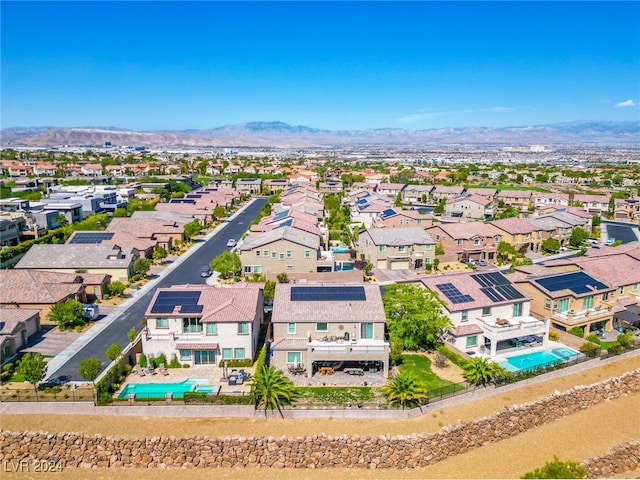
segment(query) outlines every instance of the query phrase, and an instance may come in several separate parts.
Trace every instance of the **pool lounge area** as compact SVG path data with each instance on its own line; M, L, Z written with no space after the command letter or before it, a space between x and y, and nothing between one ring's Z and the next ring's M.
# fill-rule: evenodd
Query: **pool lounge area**
M524 371L547 367L559 363L565 363L585 356L580 352L560 344L555 345L511 355L505 355L496 359L497 363L508 371L514 372Z
M174 399L183 398L185 392L193 392L216 393L219 391L219 387L210 384L210 379L187 379L183 381L175 383L127 383L119 394L117 398L122 399L126 399L132 393L139 397L147 399L164 399L167 393L172 393Z

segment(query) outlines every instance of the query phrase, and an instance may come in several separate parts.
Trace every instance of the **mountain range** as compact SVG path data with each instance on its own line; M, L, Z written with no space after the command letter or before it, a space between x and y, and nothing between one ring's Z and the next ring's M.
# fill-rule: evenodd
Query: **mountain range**
M111 127L60 128L52 127L13 127L0 130L0 147L102 146L108 141L114 146L132 146L186 148L221 147L269 147L292 148L362 146L414 147L459 144L527 145L532 144L555 145L640 145L640 122L576 122L531 126L509 127L475 127L428 129L419 130L390 128L355 130L325 130L299 125L293 126L283 122L251 122L198 130L137 131Z

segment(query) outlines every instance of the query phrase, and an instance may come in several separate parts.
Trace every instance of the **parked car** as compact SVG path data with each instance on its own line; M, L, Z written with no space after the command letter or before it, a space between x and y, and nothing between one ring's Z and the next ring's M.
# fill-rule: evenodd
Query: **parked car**
M234 247L236 244L236 240L232 238L230 239L229 239L227 243L227 247Z
M210 267L209 266L205 266L200 269L200 277L208 277L212 275L212 271Z

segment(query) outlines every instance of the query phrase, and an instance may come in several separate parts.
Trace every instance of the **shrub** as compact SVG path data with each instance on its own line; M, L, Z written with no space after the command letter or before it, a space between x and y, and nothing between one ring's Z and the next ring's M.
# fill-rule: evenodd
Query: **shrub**
M551 462L546 462L544 466L542 467L526 473L520 478L524 479L579 479L586 478L587 474L586 470L578 463L569 461L563 462L554 456L554 460Z
M255 371L256 373L261 372L265 365L266 365L267 357L267 347L263 346L259 353L255 366Z
M550 331L548 336L549 340L554 341L558 341L560 337L559 333L554 331Z
M611 344L607 347L608 354L609 353L613 355L620 355L625 350L623 346L619 343L615 342Z
M444 354L448 358L456 365L462 368L469 362L460 355L453 351L448 349L445 345L440 345L435 349L439 352Z
M390 342L390 349L389 353L390 361L391 365L397 366L403 363L403 350L401 342L396 341L392 339Z
M177 357L174 356L167 367L168 368L181 368L182 366L177 358Z
M253 365L253 361L250 359L229 359L227 360L222 360L220 361L218 366L223 368L226 361L228 367L234 368L239 367L249 367Z
M584 337L584 329L581 327L574 327L569 330L568 331L569 334L582 338Z
M148 366L148 361L146 355L143 353L141 353L139 362L140 366L140 367L145 368Z
M634 340L632 332L628 332L620 334L617 337L617 343L621 345L624 349L630 349L634 344Z
M156 368L157 367L161 365L165 365L166 367L167 363L166 356L162 353L157 356L158 357L153 358L152 363L152 367Z
M579 351L586 355L586 356L590 358L594 358L598 355L600 350L600 346L591 342L586 342L582 344L582 345L579 349Z
M599 337L596 334L592 334L588 336L587 335L586 340L587 340L598 345L601 345L601 341Z

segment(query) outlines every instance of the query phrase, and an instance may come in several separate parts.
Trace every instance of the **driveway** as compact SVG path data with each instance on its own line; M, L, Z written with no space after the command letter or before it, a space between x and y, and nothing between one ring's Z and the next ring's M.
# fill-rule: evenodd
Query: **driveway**
M59 331L56 325L45 324L37 334L31 337L30 341L27 347L21 351L26 352L35 352L40 353L45 356L54 356L58 354L70 345L83 334L69 331L63 332Z

